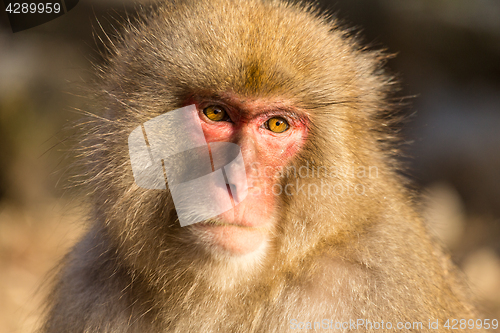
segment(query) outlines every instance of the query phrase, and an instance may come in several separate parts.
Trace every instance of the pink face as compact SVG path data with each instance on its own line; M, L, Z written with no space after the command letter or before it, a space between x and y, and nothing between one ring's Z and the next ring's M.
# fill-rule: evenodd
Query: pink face
M213 246L219 247L233 254L246 254L257 250L266 242L275 223L276 203L279 192L275 185L279 186L276 175L278 170L286 165L299 151L306 138L308 119L306 113L281 100L253 99L244 99L233 95L228 98L217 99L207 98L192 99L187 104L196 104L206 142L231 142L239 145L241 149L246 171L248 187L248 194L244 200L216 218L218 224L200 223L190 226ZM231 195L237 196L238 192Z

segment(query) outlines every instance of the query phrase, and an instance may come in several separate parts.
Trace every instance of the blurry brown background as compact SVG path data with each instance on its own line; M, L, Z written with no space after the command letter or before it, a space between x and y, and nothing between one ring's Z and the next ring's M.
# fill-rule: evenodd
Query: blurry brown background
M409 166L408 173L425 196L423 211L432 229L450 250L453 259L469 277L471 286L480 299L486 317L500 319L500 0L327 0L319 2L363 34L365 42L376 48L387 47L388 51L399 55L387 64L403 83L402 96L415 96L406 112L411 115L404 129L406 162ZM102 61L98 51L103 47L94 41L101 36L98 20L108 32L113 18L134 10L130 1L81 0L77 7L58 19L23 32L12 34L2 6L0 29L0 332L31 332L39 317L40 300L46 290L42 287L50 270L85 229L86 199L67 181L72 171L66 172L72 161L70 130L63 130L79 117L76 109L85 108L85 102L78 95L78 86L90 76L91 64Z

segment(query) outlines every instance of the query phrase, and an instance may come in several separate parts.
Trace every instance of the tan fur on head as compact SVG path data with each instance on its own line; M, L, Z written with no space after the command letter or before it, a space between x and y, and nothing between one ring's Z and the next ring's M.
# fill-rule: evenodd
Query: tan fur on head
M474 315L455 276L441 265L447 261L430 239L397 172L395 138L390 129L397 122L390 99L394 87L393 80L382 69L386 56L381 52L364 49L332 20L310 6L277 1L186 0L165 2L144 10L137 23L124 26L122 36L115 42L107 65L101 68L97 94L104 111L104 116L94 121L95 128L85 140L90 187L96 209L93 229L68 257L46 326L46 332L284 332L290 330L290 320L309 321L346 321L360 319L397 323L422 321L426 332L428 319L470 318ZM184 101L199 95L222 99L232 95L245 100L279 101L292 104L306 113L309 121L305 144L287 167L311 171L322 166L340 172L324 177L302 177L291 172L278 178L282 188L292 183L291 195L280 194L270 238L257 252L242 256L236 256L206 247L205 241L178 224L172 199L168 191L140 189L134 182L126 144L128 135L135 127L156 116L183 106ZM353 190L360 184L364 191L352 194L312 195L299 188L325 185ZM357 173L360 167L376 169L376 175L361 177Z

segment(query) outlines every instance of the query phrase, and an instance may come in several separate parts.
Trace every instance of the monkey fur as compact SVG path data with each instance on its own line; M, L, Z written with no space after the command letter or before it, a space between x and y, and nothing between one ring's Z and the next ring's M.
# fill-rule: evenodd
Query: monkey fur
M364 326L334 326L362 319L373 322L405 323L421 322L424 326L400 331L445 332L443 325L447 319L477 319L476 311L467 300L469 296L454 267L431 238L416 208L415 197L405 184L396 159L398 138L393 129L398 122L397 107L392 98L397 85L384 69L387 55L380 51L366 49L334 19L320 13L313 6L278 1L180 0L159 3L144 9L136 22L124 24L122 33L110 41L108 61L99 68L95 95L101 110L90 120L91 125L82 141L89 197L93 204L88 232L66 257L48 303L47 317L40 332L50 333L107 332L289 332L295 322L329 322L329 330L361 332L391 331ZM301 109L307 116L307 136L297 154L283 167L303 171L284 173L277 181L278 185L294 184L290 194L278 194L272 215L273 227L263 250L237 256L208 246L187 227L180 228L169 190L149 190L138 187L134 182L126 142L130 132L145 121L182 106L196 96L208 96L214 100L231 95L246 101L282 101ZM328 195L311 195L311 190L322 187L342 189ZM429 329L428 322L439 320L439 329ZM361 170L377 170L371 175L360 175ZM322 165L330 171L319 176Z

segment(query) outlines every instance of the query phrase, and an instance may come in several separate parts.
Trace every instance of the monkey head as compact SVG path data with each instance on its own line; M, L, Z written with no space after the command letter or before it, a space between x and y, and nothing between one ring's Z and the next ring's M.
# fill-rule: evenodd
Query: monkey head
M360 166L376 166L380 174L387 173L390 158L383 147L391 138L382 116L392 108L386 97L393 81L380 69L387 56L377 51L364 50L331 19L301 5L270 1L179 1L163 3L143 12L137 23L125 27L126 32L114 42L108 62L101 67L97 94L105 115L93 121L92 137L86 140L91 187L101 189L94 192L96 215L102 217L99 223L109 232L117 250L132 266L150 272L160 280L162 263L181 261L211 258L209 262L238 262L242 258L254 258L253 263L263 263L270 252L278 253L298 254L321 245L323 240L341 237L346 230L353 231L369 219L368 212L377 211L370 195L379 195L382 180L363 179L363 190L348 195L360 180L349 171ZM132 131L153 118L192 104L207 143L228 142L239 146L244 163L248 191L244 200L225 212L200 222L181 228L170 190L143 189L134 182L127 141ZM233 200L239 196L237 184L228 184L234 186ZM352 222L349 217L354 214L361 217ZM216 190L201 195L218 195ZM323 167L328 172L314 174Z

